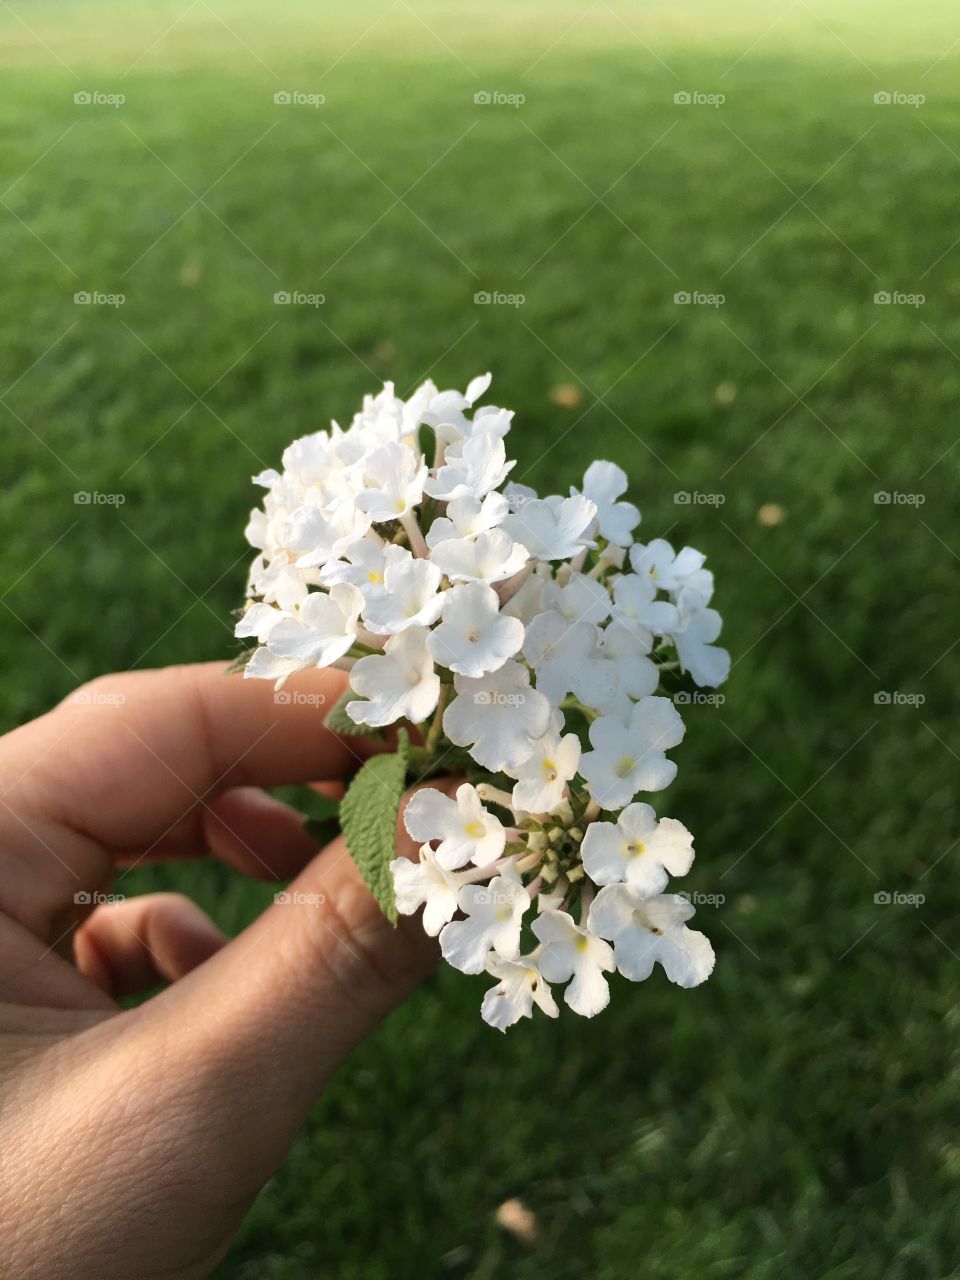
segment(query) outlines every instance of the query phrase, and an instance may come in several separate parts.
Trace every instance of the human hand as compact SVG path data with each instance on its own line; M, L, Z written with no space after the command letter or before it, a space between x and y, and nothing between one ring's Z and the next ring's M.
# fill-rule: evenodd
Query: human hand
M205 1277L216 1266L257 1192L277 1168L314 1100L355 1045L427 974L435 959L435 946L414 920L392 929L366 890L340 836L319 854L298 816L259 787L342 778L357 766L359 747L326 731L314 699L279 702L264 683L224 677L222 663L101 677L46 715L0 739L0 1190L0 1238L9 1274L24 1280ZM207 852L260 879L295 877L286 903L276 903L230 942L192 901L175 894L151 894L101 906L83 905L109 892L118 868L149 858L195 857ZM341 672L323 671L300 677L290 687L335 701L346 681ZM140 1007L121 1012L114 997L152 988L164 979L172 984ZM397 849L411 855L413 846L401 829Z

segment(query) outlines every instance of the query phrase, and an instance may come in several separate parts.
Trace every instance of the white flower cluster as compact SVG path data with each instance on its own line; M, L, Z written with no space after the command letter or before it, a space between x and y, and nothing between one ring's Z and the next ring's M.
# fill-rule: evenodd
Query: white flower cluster
M710 975L715 957L706 936L685 927L693 909L683 897L665 893L669 875L685 875L694 859L690 832L634 797L666 788L677 769L665 753L680 743L685 728L671 698L655 694L664 669L686 673L699 685L716 686L728 676L729 654L715 645L722 619L710 605L714 580L700 552L663 541L633 542L641 513L623 498L628 477L610 461L591 464L578 491L541 498L529 487L511 484L504 440L514 415L501 407L474 407L491 383L489 374L473 380L463 394L426 383L404 402L389 383L342 429L335 423L288 446L282 469L255 477L266 490L263 506L252 514L246 535L258 551L249 576L248 602L235 634L258 641L244 674L278 682L309 666L348 668L354 694L345 711L358 726L414 725L428 770L439 772L444 759L469 777L453 798L431 788L416 792L404 815L408 832L422 844L419 862L392 862L397 908L408 915L423 906L423 924L449 963L466 973L489 972L497 981L483 999L483 1019L502 1030L538 1006L552 1017L558 1013L549 983L565 983L564 1000L575 1012L592 1017L608 1004L607 972L641 981L658 961L672 982L693 987Z

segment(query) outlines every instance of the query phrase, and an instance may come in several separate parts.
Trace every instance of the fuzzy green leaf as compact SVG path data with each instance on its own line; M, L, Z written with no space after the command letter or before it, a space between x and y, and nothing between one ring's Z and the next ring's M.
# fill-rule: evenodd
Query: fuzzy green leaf
M396 856L396 825L400 802L405 786L409 737L403 729L398 732L396 753L378 755L368 759L355 776L340 805L340 820L347 847L362 876L387 918L395 925L397 916L393 884L389 864Z

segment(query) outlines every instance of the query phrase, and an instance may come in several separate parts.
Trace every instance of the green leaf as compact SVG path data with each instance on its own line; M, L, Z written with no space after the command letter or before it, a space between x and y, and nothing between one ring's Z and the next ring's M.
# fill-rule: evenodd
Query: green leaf
M310 791L312 799L304 806L307 816L304 827L308 834L319 844L327 844L340 833L340 801Z
M393 885L389 864L396 856L396 827L400 801L405 788L408 748L408 735L402 729L398 732L396 753L378 755L367 760L354 778L340 806L340 820L347 847L362 876L387 918L396 925L397 915Z
M255 649L248 649L241 652L234 658L223 674L230 675L242 672L252 657Z

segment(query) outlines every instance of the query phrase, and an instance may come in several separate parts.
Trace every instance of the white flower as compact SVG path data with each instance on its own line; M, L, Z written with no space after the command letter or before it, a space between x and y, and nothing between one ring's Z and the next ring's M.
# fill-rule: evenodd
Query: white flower
M436 475L427 479L423 487L429 495L442 500L450 500L465 496L479 499L500 485L516 462L507 460L503 439L492 432L482 432L447 448L444 464L437 471Z
M687 899L674 895L662 895L651 898L641 898L626 884L613 884L602 889L591 906L589 920L590 929L613 942L617 968L622 975L633 981L641 981L649 976L656 962L661 964L669 980L686 989L704 982L713 970L715 957L711 944L702 932L687 929L684 922L695 913Z
M446 540L468 538L498 526L509 511L507 499L500 493L488 493L481 502L471 496L456 498L448 503L445 515L435 518L425 538L428 547L432 549L439 543Z
M244 679L253 678L268 679L274 681L277 689L281 688L289 676L304 669L304 664L294 659L280 657L272 653L265 647L257 648L243 669Z
M350 673L350 685L355 692L370 701L350 701L345 709L355 723L376 727L389 725L402 718L417 724L427 719L436 708L440 691L440 679L435 673L432 659L426 647L427 631L421 627L411 627L388 639L383 655L375 654L359 659Z
M506 580L523 568L528 558L525 548L518 544L501 528L480 532L474 539L449 539L436 544L432 549L432 562L452 581L475 581L489 583Z
M604 461L594 461L585 473L582 493L596 505L596 516L600 534L610 542L622 547L629 547L632 541L632 531L641 519L639 509L631 503L617 501L627 489L628 479L624 471L617 465Z
M383 589L368 596L364 609L364 621L367 627L376 634L395 634L412 626L428 627L438 618L443 607L444 597L439 593L442 571L429 560L410 558L397 563L388 564L384 572Z
M603 973L615 971L613 951L608 944L576 925L569 914L556 910L543 911L532 925L532 930L543 945L540 957L540 971L549 982L564 982L572 978L564 993L565 1002L576 1012L586 1017L593 1017L609 1004L609 989Z
M390 864L398 913L412 915L420 906L424 905L423 928L428 935L436 936L447 922L451 920L458 908L457 896L465 877L442 867L427 845L421 848L419 862L413 862L405 858L394 859Z
M675 645L682 669L690 674L699 686L716 687L728 678L730 667L730 656L728 651L712 644L720 634L722 623L721 616L716 610L706 607L704 597L698 592L685 587L678 595L678 627L669 634Z
M632 803L623 809L615 823L594 821L588 827L581 846L583 866L589 877L599 886L624 881L643 898L661 894L667 883L668 875L681 876L689 871L694 859L692 834L679 822L670 818L658 820L652 807L643 803Z
M656 587L649 574L639 575L632 573L621 575L614 584L614 617L622 621L640 635L646 632L664 634L673 630L677 624L678 616L676 606L666 601L655 601Z
M524 625L519 619L499 614L499 598L491 587L479 582L472 582L457 586L443 595L442 621L430 634L427 645L435 660L455 673L476 678L495 671L521 648L524 636Z
M684 734L683 722L671 701L665 697L647 696L637 701L626 720L611 716L598 718L589 727L589 740L594 749L581 756L580 773L589 783L591 795L605 809L617 809L627 804L638 791L658 791L669 785L676 773L676 764L664 756L666 750L679 744Z
M440 933L441 954L453 967L465 973L476 974L483 971L491 948L505 958L514 959L518 956L522 918L530 903L529 895L518 878L499 875L492 878L488 885L464 885L458 893L458 905L468 918L448 923Z
M533 619L527 627L523 649L524 655L537 674L537 688L557 707L571 691L586 706L596 707L608 701L616 693L617 675L615 668L600 657L598 628L591 623L581 622L571 625L558 613L548 611Z
M505 770L509 775L517 780L512 795L514 808L531 813L545 813L554 811L562 801L566 785L577 773L581 751L580 743L575 733L562 736L557 733L548 733L533 744L533 751L529 759L517 768Z
M603 584L583 574L578 573L571 576L562 587L552 580L547 580L544 595L545 607L559 613L571 623L584 621L597 624L603 623L611 614L611 603L609 591Z
M327 562L320 572L321 581L327 586L339 582L349 582L361 589L366 598L370 589L382 586L385 569L389 563L411 558L411 553L405 548L389 544L385 545L371 538L362 537L346 545L340 552L341 558Z
M529 499L504 519L502 526L538 560L570 559L584 547L595 546L588 534L596 512L595 504L580 494L566 498L556 496L545 499Z
M455 675L454 685L457 696L445 709L442 727L452 743L469 749L480 767L495 771L519 767L533 754L533 741L543 736L549 725L551 708L546 696L531 688L528 670L515 661L507 661L498 671L476 679Z
M675 553L670 543L663 539L655 539L646 545L636 544L630 548L630 561L636 575L649 575L656 587L674 595L687 585L701 591L707 603L713 592L713 574L704 568L705 556L694 548L687 546Z
M370 526L370 517L350 504L343 503L324 513L314 506L302 506L295 510L283 524L281 531L283 546L298 557L296 563L298 569L321 565L341 554L343 548L367 532Z
M253 603L247 609L236 625L234 635L239 638L256 637L260 643L265 643L271 632L282 619L292 616L285 611L264 603Z
M610 700L599 707L606 714L626 715L630 711L631 702L655 692L659 682L659 669L649 657L653 636L645 629L616 620L608 625L602 634L601 657L612 665L617 679L616 689Z
M356 496L356 505L375 522L397 519L403 516L421 501L427 469L422 456L406 445L394 442L385 444L371 455L364 463L364 474L368 485Z
M532 955L515 960L508 960L494 954L487 957L486 970L499 980L497 985L487 990L482 1001L481 1017L490 1025L503 1032L522 1017L532 1017L534 1003L549 1017L557 1017L559 1013L555 1000L538 967L536 957Z
M247 592L248 596L260 596L265 603L275 603L286 612L290 612L297 607L308 593L308 583L305 573L296 569L290 562L288 555L284 552L268 560L258 556L251 567Z
M363 600L361 593L350 584L337 584L328 592L311 592L303 601L295 617L284 618L270 632L267 646L273 655L295 661L302 667L314 666L327 667L347 652L357 635L358 619Z
M503 852L506 836L501 822L483 806L474 785L464 783L458 788L455 800L434 788L423 788L414 794L404 812L404 824L412 838L419 841L440 841L435 856L438 866L454 871L469 862L485 867L497 860Z

